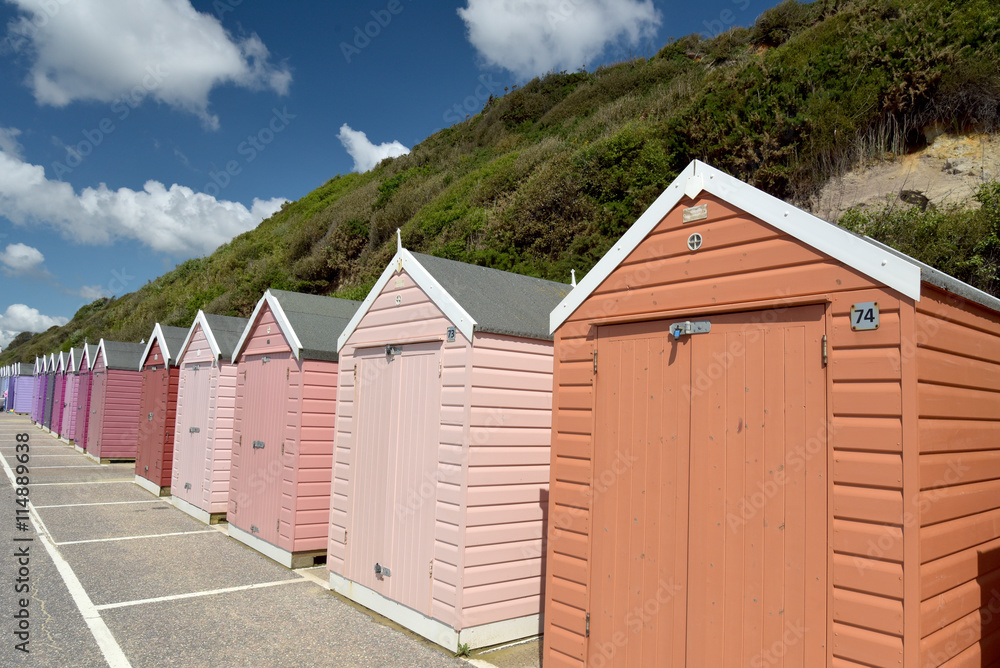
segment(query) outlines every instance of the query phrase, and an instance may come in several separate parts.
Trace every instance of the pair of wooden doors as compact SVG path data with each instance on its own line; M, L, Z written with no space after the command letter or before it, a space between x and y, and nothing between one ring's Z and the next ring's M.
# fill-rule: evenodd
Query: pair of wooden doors
M595 450L593 480L588 666L814 666L826 664L828 539L826 381L823 357L824 306L803 307L692 318L692 334L677 320L599 327L597 350Z

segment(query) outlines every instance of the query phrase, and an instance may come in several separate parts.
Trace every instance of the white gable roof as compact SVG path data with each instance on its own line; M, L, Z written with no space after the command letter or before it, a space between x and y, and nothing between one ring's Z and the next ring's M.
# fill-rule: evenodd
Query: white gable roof
M338 352L342 349L359 324L361 320L369 310L392 276L398 272L405 271L432 301L469 341L472 341L476 321L440 284L418 261L409 251L402 247L399 230L397 230L397 252L382 273L344 330L339 336L337 348Z
M211 328L206 319L203 310L199 309L198 313L192 324L184 341L180 349L177 354L178 363L187 350L197 326L200 326L205 336L212 353L214 359L219 359L221 356L221 349L215 338Z
M685 196L694 199L703 191L714 195L873 279L915 300L920 300L921 271L917 264L879 245L799 209L705 163L693 160L553 311L550 316L550 329L553 333L629 255Z
M179 351L169 351L169 342L165 336L160 323L157 322L141 356L138 369L142 370L148 356L154 343L158 341L160 350L162 352L164 364L170 366L175 365L178 358L176 354Z

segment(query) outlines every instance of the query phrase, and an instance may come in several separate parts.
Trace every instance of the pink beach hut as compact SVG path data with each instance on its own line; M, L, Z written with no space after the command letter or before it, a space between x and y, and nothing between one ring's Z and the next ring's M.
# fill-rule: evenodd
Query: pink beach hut
M56 364L54 378L55 386L51 422L51 431L58 437L62 437L62 420L65 407L66 372L69 365L69 353L60 352L55 358Z
M32 396L30 413L30 417L33 422L37 424L41 423L41 410L44 403L45 387L44 381L45 367L45 358L37 356L34 364L33 377Z
M359 306L359 302L269 289L258 303L233 353L238 365L234 434L228 511L229 535L288 567L301 567L326 554L338 368L337 338Z
M71 349L67 355L67 360L64 383L65 387L63 401L63 411L60 424L60 436L68 442L73 443L75 438L75 427L76 423L79 386L79 369L83 354L83 347Z
M139 369L139 364L145 348L144 344L109 341L100 339L92 368L91 408L87 439L87 455L102 464L111 461L135 461L137 449L138 425L142 373Z
M74 433L73 438L76 449L81 452L86 451L88 434L91 412L91 393L93 376L91 372L92 365L96 357L97 345L91 344L84 344L79 366L78 381L77 402L75 407L76 417L74 423Z
M177 355L180 370L175 431L173 445L173 470L171 489L174 505L207 524L218 523L226 518L229 493L237 378L237 367L233 360L233 352L249 321L243 318L207 314L199 311Z
M340 364L335 462L327 564L332 589L455 652L461 644L476 648L540 634L543 603L545 522L549 476L553 344L548 331L548 315L572 286L410 252L401 246L339 339Z

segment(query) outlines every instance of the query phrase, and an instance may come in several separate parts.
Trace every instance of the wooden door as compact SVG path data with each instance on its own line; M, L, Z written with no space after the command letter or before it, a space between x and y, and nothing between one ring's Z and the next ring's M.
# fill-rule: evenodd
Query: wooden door
M136 473L162 486L169 484L169 480L163 480L163 462L167 424L167 409L169 378L169 369L161 366L152 366L144 369L142 373L142 386L140 394L138 441L136 464Z
M599 329L596 402L589 664L596 666L825 666L827 654L827 497L826 378L822 360L823 306L709 316L711 332L675 337L669 333L670 321L613 326Z
M242 422L239 442L234 444L233 470L238 479L232 490L236 497L236 526L276 546L279 538L279 521L282 502L281 490L283 473L282 456L286 427L288 423L289 370L294 361L290 353L274 353L269 355L248 355L240 365L241 372L245 373L242 402Z
M440 343L401 345L397 353L388 356L384 347L359 351L356 355L355 428L352 510L345 567L347 577L424 614L431 613L431 563L433 559L440 423L440 384L439 377ZM389 569L389 577L375 575L375 565Z
M206 469L212 470L208 461L209 413L211 376L214 370L210 364L189 364L180 368L179 379L175 445L173 455L172 494L204 510L208 509L208 495L205 491Z
M91 374L91 396L86 448L88 452L96 453L96 456L100 457L101 448L104 432L103 428L104 424L107 388L107 371L96 371Z

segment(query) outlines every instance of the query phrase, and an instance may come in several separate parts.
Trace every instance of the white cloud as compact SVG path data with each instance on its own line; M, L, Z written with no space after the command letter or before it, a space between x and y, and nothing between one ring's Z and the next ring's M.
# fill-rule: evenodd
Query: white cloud
M84 285L80 287L77 293L78 295L89 303L99 298L110 296L110 293L101 285L89 286Z
M70 184L46 178L43 167L25 162L13 155L0 150L0 212L14 224L39 223L55 229L66 239L85 244L108 244L121 239L137 240L155 250L174 255L207 254L237 235L254 228L261 221L279 210L286 200L280 197L267 200L255 199L250 210L239 202L222 200L177 184L166 187L158 181L148 180L141 192L123 188L114 191L102 183L96 188L88 187L77 193Z
M365 132L353 130L345 123L341 127L337 137L354 161L354 171L361 173L369 171L385 158L396 157L407 154L411 151L398 141L388 142L376 145L369 141Z
M22 133L18 128L8 128L0 127L0 150L13 156L19 158L22 156L22 147L16 138Z
M31 272L40 269L44 261L44 255L38 250L30 246L20 243L10 244L0 253L0 263L4 264L4 269L11 271Z
M285 95L293 78L287 65L271 63L269 51L256 34L237 39L227 32L216 17L195 11L189 0L7 0L22 11L22 16L8 23L9 43L29 54L32 63L26 81L38 103L61 107L79 99L119 104L124 99L132 108L147 97L198 115L207 127L218 128L218 117L208 111L210 90L219 85L231 84L253 90L270 89Z
M69 320L65 317L56 317L43 315L36 309L23 304L11 304L0 317L0 346L6 347L14 337L22 331L37 332L42 332L53 326L66 324Z
M651 0L506 0L500 3L493 0L468 0L467 6L457 10L466 25L468 39L488 64L505 68L524 80L553 70L574 69L589 64L611 45L637 45L641 39L653 37L662 17Z

